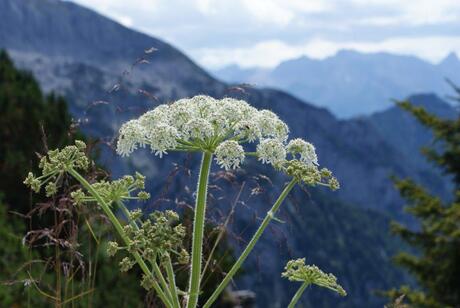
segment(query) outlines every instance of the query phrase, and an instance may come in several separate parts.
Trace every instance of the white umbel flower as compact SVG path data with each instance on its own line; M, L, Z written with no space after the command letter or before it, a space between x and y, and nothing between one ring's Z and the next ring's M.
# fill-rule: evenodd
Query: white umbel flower
M245 153L243 147L235 141L231 140L228 140L223 142L216 148L215 153L216 157L216 161L219 165L227 170L239 168L240 164L244 161Z
M154 127L148 134L148 138L152 151L161 158L163 154L167 154L167 150L175 149L177 145L178 132L176 128L169 125L160 123Z
M217 110L218 102L217 100L209 96L203 95L198 95L189 99L191 107L196 114L197 117L205 118Z
M253 120L257 121L261 131L264 136L265 136L271 132L273 128L272 126L273 122L279 119L277 115L274 113L268 110L262 110L257 112L257 118L253 119Z
M192 139L196 139L203 140L208 138L213 135L213 128L211 124L207 120L200 118L193 118L185 124L184 128L184 132Z
M271 134L272 137L280 140L284 142L285 141L288 139L289 129L286 123L285 123L279 119L273 122L273 130Z
M266 139L261 141L257 148L257 153L258 159L264 163L268 163L273 165L277 165L283 162L286 158L286 151L284 146L282 142L277 139Z
M195 116L194 111L190 103L190 100L186 99L182 99L170 105L170 117L172 120L170 124L178 129L179 133L183 130L186 123L191 120Z
M244 107L245 109L248 105L249 106L246 102L239 100L238 100L231 98L225 98L220 101L219 109L219 113L223 115L227 120L230 123L235 123L241 120L243 115Z
M149 111L142 115L139 119L140 124L145 127L146 130L151 130L157 125L161 123L168 124L170 119L170 109L168 105L160 105L153 110Z
M146 131L142 125L140 124L139 120L130 120L122 125L119 131L119 137L117 143L117 153L123 156L127 156L137 149L139 144L142 148L145 144L146 136Z
M218 112L214 112L213 114L209 115L208 120L211 124L213 128L214 135L224 137L228 132L230 128L230 123L226 117L222 114Z
M245 120L238 122L235 126L235 136L240 139L245 140L249 142L253 142L261 138L261 132L259 127L256 122L252 121Z
M227 169L237 168L244 158L243 143L259 142L257 149L257 155L262 162L277 165L286 159L285 143L289 132L288 126L274 113L268 110L258 110L242 100L230 98L216 99L202 94L194 97L182 99L172 103L161 105L152 110L145 113L136 120L129 121L120 128L120 137L118 141L117 150L121 155L127 156L139 146L149 145L155 154L161 157L169 150L192 151L206 151L215 152L219 165ZM300 153L303 159L311 158L306 151Z
M298 138L291 140L288 144L286 148L288 153L292 154L294 156L298 154L300 155L300 160L308 165L318 165L318 159L317 155L315 151L315 147L310 143L302 139Z
M289 131L288 126L284 122L280 120L276 114L268 110L262 110L257 113L257 117L253 120L257 121L259 127L263 138L275 138L284 141L287 139Z

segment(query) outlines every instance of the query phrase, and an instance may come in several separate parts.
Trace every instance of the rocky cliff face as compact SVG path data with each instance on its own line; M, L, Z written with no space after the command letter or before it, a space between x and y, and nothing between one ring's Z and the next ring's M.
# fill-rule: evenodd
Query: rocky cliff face
M343 279L350 292L348 300L330 299L326 293L314 298L317 306L337 306L339 302L345 307L367 306L381 306L382 302L373 296L372 289L386 288L403 280L403 276L391 266L389 259L399 244L387 236L388 216L401 218L401 200L388 179L389 175L410 176L423 183L436 183L436 192L444 193L449 185L427 166L412 162L403 144L386 134L385 117L339 120L325 109L312 106L284 92L270 89L239 88L217 81L177 50L161 41L128 29L100 15L71 3L54 0L0 0L0 47L8 50L17 64L33 72L47 91L57 91L69 100L72 114L86 133L101 138L107 146L102 146L102 161L115 176L141 169L150 179L148 184L154 196L163 188L163 180L173 168L173 161L183 162L184 157L177 155L168 155L166 159L159 160L146 151L137 153L130 159L120 159L112 151L113 141L121 122L154 106L181 97L203 94L242 97L258 108L271 109L290 125L292 137L304 137L316 145L321 164L333 170L343 185L337 194L315 191L311 198L299 191L283 212L288 223L274 227L282 237L275 244L271 235L264 236L260 252L251 262L259 265L260 274L243 277L238 286L253 288L259 294L258 301L261 306L270 302L266 295L276 293L279 300L274 306L286 302L288 291L294 289L277 278L282 269L283 263L289 256L300 257L305 256ZM251 211L242 209L232 229L244 239L251 235L254 218L262 215L267 209L267 202L274 196L273 189L267 189L264 197L251 202ZM285 179L254 164L248 163L248 174L268 173L275 185L280 187ZM168 190L171 195L194 185L176 177ZM194 180L198 157L191 156L187 161ZM384 269L388 274L383 275L377 270L362 271L359 266L349 267L352 262L375 269ZM239 180L244 181L250 179L244 173ZM259 257L269 261L259 264ZM406 130L402 123L397 129ZM221 207L224 213L228 204Z

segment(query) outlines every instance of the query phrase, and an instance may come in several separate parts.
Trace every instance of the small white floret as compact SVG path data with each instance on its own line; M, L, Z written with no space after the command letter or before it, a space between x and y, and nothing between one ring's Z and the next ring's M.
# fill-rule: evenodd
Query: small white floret
M284 146L282 142L276 139L266 139L261 141L257 147L257 151L258 159L264 163L269 163L273 165L276 165L281 163L285 160L286 156L286 151Z
M238 142L231 140L227 140L229 141L225 141L218 146L215 151L216 158L216 162L222 167L226 169L226 170L239 168L240 164L244 161L245 153L243 148Z
M291 140L288 144L286 148L288 153L292 154L294 156L298 154L300 155L300 160L308 165L318 165L318 158L316 153L315 148L312 144L302 139L298 138Z
M119 131L119 137L117 143L117 153L123 156L127 156L130 154L140 146L143 147L145 144L146 136L146 132L143 126L139 122L138 120L131 120L122 125Z
M176 128L166 124L159 124L152 128L154 129L150 132L149 131L148 140L151 148L153 152L161 158L163 154L167 154L167 150L174 149L177 145L177 141L178 133Z
M242 140L246 140L249 142L253 142L261 138L261 132L259 127L255 121L252 121L244 120L239 122L235 125L235 129L234 129L236 137Z
M212 136L213 134L213 128L211 124L207 120L200 118L193 118L185 124L184 129L184 133L185 133L192 139L196 139L203 140L208 138Z
M275 138L284 141L287 139L289 131L288 126L284 122L280 120L276 114L268 110L263 110L258 112L257 116L254 120L258 123L262 136L266 138Z

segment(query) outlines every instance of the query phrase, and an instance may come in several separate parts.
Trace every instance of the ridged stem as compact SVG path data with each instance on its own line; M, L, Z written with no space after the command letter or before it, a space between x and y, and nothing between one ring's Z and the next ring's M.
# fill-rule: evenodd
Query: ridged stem
M204 230L208 181L212 159L212 153L208 152L203 152L198 182L193 228L192 252L191 261L191 269L188 294L187 308L194 308L197 306L200 289L201 268L202 262L202 250Z
M174 269L173 267L171 258L169 254L167 254L165 258L167 260L163 263L166 269L169 285L171 295L172 295L174 307L179 308L180 308L180 304L179 297L177 291L177 287L175 279Z
M268 212L261 224L246 247L238 259L226 275L223 280L204 305L203 308L209 308L216 301L218 297L230 282L233 277L240 268L254 247L268 225L289 193L296 184L298 180L292 179L290 183L286 186L272 207Z
M301 297L306 288L309 284L310 283L304 282L297 291L293 297L290 303L289 302L288 308L294 308L297 303Z

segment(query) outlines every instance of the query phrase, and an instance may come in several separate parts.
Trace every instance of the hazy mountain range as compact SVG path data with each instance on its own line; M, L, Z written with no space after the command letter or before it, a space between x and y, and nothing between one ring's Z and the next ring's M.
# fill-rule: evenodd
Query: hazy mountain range
M450 188L448 182L420 157L418 146L430 143L431 135L408 115L395 107L368 117L340 120L328 111L280 90L235 87L215 79L173 47L159 40L126 28L96 13L69 2L54 0L0 0L0 47L8 50L17 65L32 72L46 91L55 91L68 98L70 110L84 132L106 141L107 146L102 146L102 161L116 176L135 170L141 170L149 179L147 184L153 196L163 192L165 179L174 167L174 162L191 167L192 178L175 177L165 197L180 194L189 188L193 191L199 157L192 156L170 155L161 160L146 152L138 152L129 159L121 159L114 154L112 147L117 130L123 121L159 104L182 97L203 94L219 97L228 96L242 97L258 108L271 109L290 125L292 137L304 137L316 145L321 164L333 170L343 186L336 194L322 190L311 190L311 196L297 190L280 214L287 224L277 224L264 236L257 254L251 259L250 274L240 277L235 286L256 290L260 307L278 307L284 305L296 287L279 278L285 262L290 257L306 257L310 261L337 275L350 295L345 299L340 299L313 288L304 299L304 304L319 307L381 307L384 301L374 296L373 290L389 288L407 280L402 272L392 266L390 258L399 248L400 242L388 235L388 217L404 219L401 208L403 203L388 177L394 175L413 178L429 186L436 193L446 197ZM261 197L251 199L250 206L238 207L235 222L230 231L246 239L252 235L257 217L264 214L277 189L269 187ZM441 115L454 116L458 112L451 106L432 94L414 96L410 99ZM250 182L249 174L268 174L276 187L280 187L287 178L249 161L244 170L237 172L237 179ZM226 213L229 204L223 203L213 210ZM422 72L430 78L431 71ZM389 105L385 99L380 103ZM288 77L295 78L296 72ZM214 221L220 222L218 215Z
M283 62L273 69L255 68L243 69L234 64L213 72L216 77L228 82L250 83L259 86L268 86L285 90L304 100L329 109L338 117L347 118L358 115L367 115L374 112L383 110L391 106L393 99L402 99L414 93L425 92L431 92L443 96L452 93L451 88L446 81L447 78L456 83L460 83L460 61L455 53L451 53L438 64L433 64L412 56L397 55L386 53L362 53L350 50L341 50L336 55L320 60L312 59L305 56Z

